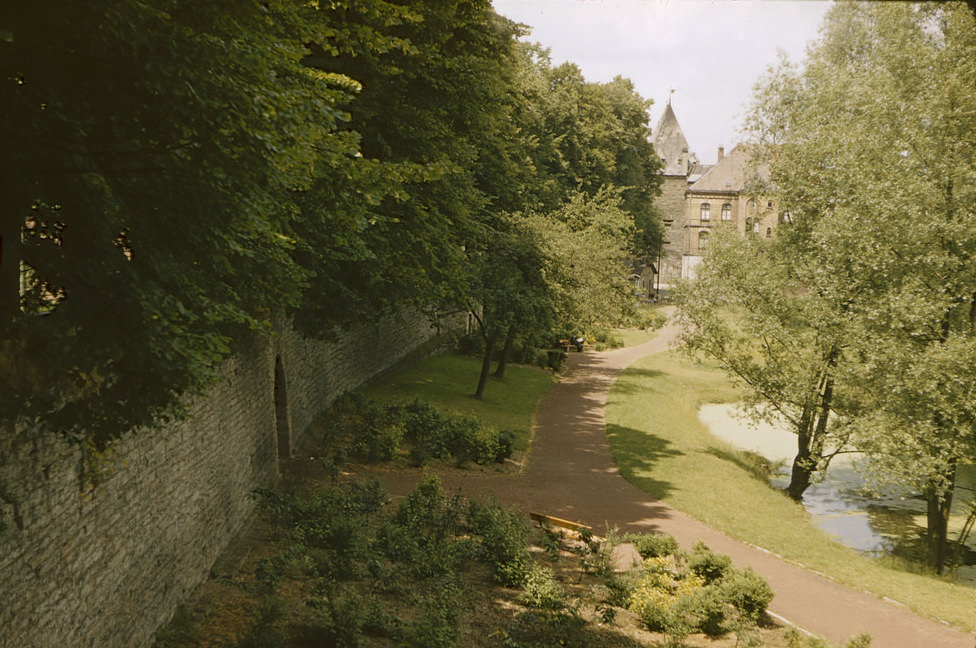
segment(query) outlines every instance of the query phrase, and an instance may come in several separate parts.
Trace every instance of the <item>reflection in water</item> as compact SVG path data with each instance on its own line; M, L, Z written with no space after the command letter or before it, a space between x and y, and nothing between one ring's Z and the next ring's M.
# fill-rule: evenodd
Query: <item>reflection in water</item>
M863 480L854 469L858 454L836 456L822 481L811 485L804 494L803 503L817 525L847 545L866 554L877 555L885 554L911 558L924 553L925 517L926 506L923 499L893 487L880 494L865 492ZM789 483L789 470L796 451L796 436L784 428L766 424L756 425L743 418L735 404L710 404L701 407L699 415L712 434L738 448L755 452L774 462L784 462L771 481L774 486L783 488ZM960 581L976 584L976 566L961 567L957 575ZM976 549L976 538L970 537L970 549ZM962 507L962 492L957 491L958 504Z

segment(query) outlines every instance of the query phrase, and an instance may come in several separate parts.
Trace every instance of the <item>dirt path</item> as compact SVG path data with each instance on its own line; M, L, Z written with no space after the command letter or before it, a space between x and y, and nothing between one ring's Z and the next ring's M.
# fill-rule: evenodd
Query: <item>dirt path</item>
M816 574L790 564L768 552L734 540L694 520L631 485L617 472L606 437L603 410L609 390L619 373L640 357L665 350L678 331L670 325L651 341L639 346L610 352L570 354L566 376L540 401L535 439L522 475L503 475L462 471L441 476L445 485L471 495L493 491L501 501L564 518L633 531L657 531L675 536L684 548L701 539L713 550L730 555L737 566L750 566L767 580L776 594L769 611L795 624L839 644L864 631L872 636L872 648L974 648L976 636L918 616L903 607L835 583ZM379 476L391 493L405 493L416 483L416 475L388 473Z

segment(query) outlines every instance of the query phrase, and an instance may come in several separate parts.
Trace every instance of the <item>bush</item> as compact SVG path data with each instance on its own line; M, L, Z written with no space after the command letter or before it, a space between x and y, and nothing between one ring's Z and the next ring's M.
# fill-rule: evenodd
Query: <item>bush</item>
M625 536L625 540L631 542L643 558L649 558L672 555L678 552L679 548L677 541L673 536L661 534L649 533L651 534L630 534Z
M550 569L533 563L529 569L523 586L524 592L519 596L520 601L530 607L545 611L556 612L564 609L566 595L564 589L556 580L553 573Z
M417 618L403 625L396 642L399 645L414 648L452 648L457 644L461 607L459 601L459 588L453 578L443 576L437 584L419 598L418 603L421 614Z
M773 596L773 592L765 580L750 568L742 570L734 570L723 579L720 584L723 598L745 617L756 623L766 609Z
M728 615L733 609L725 599L722 592L718 587L708 585L694 590L679 598L672 609L672 616L694 631L699 631L710 636L717 636L723 634L727 631L726 622Z
M520 587L526 581L531 565L527 541L529 530L521 514L515 509L504 509L494 499L487 501L472 501L469 508L469 520L473 533L481 537L481 544L486 558L493 571L493 579L504 586Z
M483 465L502 461L511 454L514 435L508 432L500 433L484 426L476 419L445 416L427 402L416 400L403 407L404 416L403 423L404 436L413 444L409 455L414 464L421 464L430 457L445 461L453 459L459 466L471 460Z
M345 394L336 400L329 412L320 440L325 450L335 452L333 464L339 464L337 458L343 456L347 450L362 460L369 462L387 461L393 458L399 449L404 433L402 422L402 414L399 407L382 407L368 400L360 394Z
M688 560L688 565L692 572L703 578L706 584L712 583L724 577L732 569L732 562L729 556L713 552L702 542L698 542L694 546Z
M544 369L549 368L553 368L550 363L550 350L535 348L530 351L532 352L527 353L525 363Z
M560 371L567 357L567 353L561 349L549 349L547 352L547 366L554 371Z

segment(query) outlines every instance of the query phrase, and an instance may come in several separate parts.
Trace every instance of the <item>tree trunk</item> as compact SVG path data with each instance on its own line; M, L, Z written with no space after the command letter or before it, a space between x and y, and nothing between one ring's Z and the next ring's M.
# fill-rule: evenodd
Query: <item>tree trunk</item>
M942 573L946 565L948 545L948 527L951 510L955 480L955 465L953 465L949 477L949 484L944 493L936 486L930 487L925 493L927 505L927 529L926 533L927 547L927 562L938 574Z
M786 492L790 498L798 502L802 501L803 494L812 482L812 474L815 466L809 446L809 434L799 434L798 439L798 451L793 463L791 474L791 481L787 487Z
M803 494L812 481L811 477L815 463L811 461L811 446L813 422L812 406L807 406L801 418L800 424L797 430L797 453L794 459L791 472L791 480L786 489L787 496L796 501L801 501Z
M494 335L485 338L486 342L486 346L477 388L474 395L475 398L481 399L485 388L490 371L491 362L491 358L496 339Z
M505 369L506 371L508 357L513 343L516 331L515 327L513 326L509 328L505 343L501 352L497 367L494 376L500 379L504 377Z

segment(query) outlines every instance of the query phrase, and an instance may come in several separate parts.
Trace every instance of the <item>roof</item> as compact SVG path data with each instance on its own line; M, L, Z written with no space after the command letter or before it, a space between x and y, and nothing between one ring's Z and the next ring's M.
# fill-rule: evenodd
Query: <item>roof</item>
M663 173L667 175L680 175L684 176L688 174L689 160L688 143L685 137L669 102L666 107L654 131L653 138L653 144L657 153L664 163Z
M753 167L751 156L746 146L740 144L734 148L714 165L713 165L695 182L688 189L692 192L715 193L735 193L744 189L748 181L755 177L757 170Z

